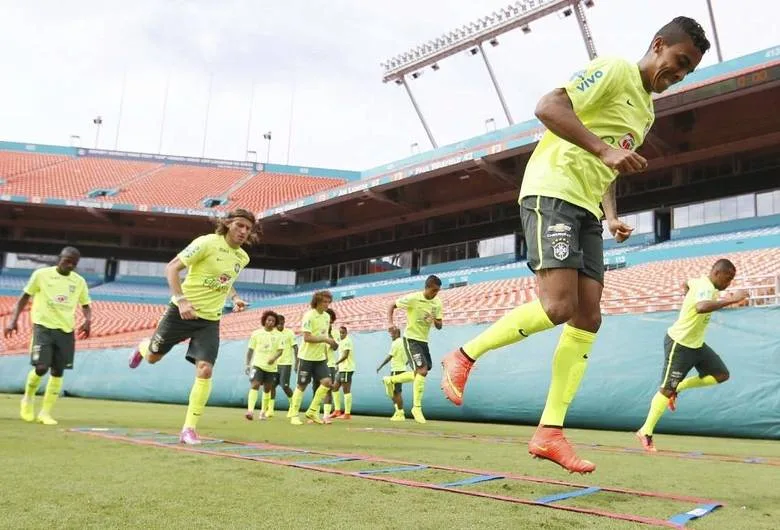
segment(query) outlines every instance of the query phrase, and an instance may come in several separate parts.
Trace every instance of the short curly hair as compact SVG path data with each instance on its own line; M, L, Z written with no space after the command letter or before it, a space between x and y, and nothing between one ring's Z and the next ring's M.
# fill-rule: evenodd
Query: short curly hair
M276 326L278 322L278 317L277 313L271 310L267 310L262 313L261 318L261 325L265 326L266 319L270 316L274 318L274 326Z
M703 54L709 50L711 45L705 34L704 30L700 24L695 20L691 18L683 16L678 16L658 30L654 38L662 37L667 44L672 45L682 42L686 38L690 38L696 48Z

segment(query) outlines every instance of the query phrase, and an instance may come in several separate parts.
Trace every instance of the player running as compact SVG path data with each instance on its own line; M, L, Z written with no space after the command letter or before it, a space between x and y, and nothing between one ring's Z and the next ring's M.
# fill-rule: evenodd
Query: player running
M255 406L257 402L259 390L262 384L263 389L261 410L258 419L263 420L273 416L274 402L272 396L272 392L277 384L278 372L277 362L283 354L283 348L279 342L280 334L276 331L277 321L277 314L272 311L265 311L262 315L261 320L263 327L253 332L250 338L246 355L246 363L245 373L250 376L250 389L248 395L248 407L245 417L249 420L253 420Z
M293 391L290 385L293 364L297 361L298 351L298 346L295 341L295 335L293 331L285 327L285 316L277 314L277 331L279 334L279 345L282 349L282 356L277 360L278 372L277 383L271 393L271 400L275 402L276 392L276 386L280 386L289 400L293 396ZM274 414L273 408L267 412L271 418Z
M333 397L334 407L333 417L347 420L351 419L352 400L351 387L352 381L356 367L353 342L351 336L349 336L347 327L342 325L339 329L338 350L339 354L339 358L336 362L337 370L337 375L334 386L331 391ZM344 413L341 412L339 390L343 390L344 406Z
M714 263L708 275L686 281L684 287L685 297L677 320L667 331L664 341L665 358L660 388L653 398L646 421L636 434L646 451L657 452L653 440L653 432L667 405L672 411L676 410L676 399L679 392L693 388L709 386L722 383L729 379L729 371L720 357L704 341L705 332L713 312L741 302L748 298L748 292L738 291L726 295L723 299L719 299L719 292L728 288L736 273L736 268L732 262L726 259L720 259ZM685 377L694 366L698 372L698 376Z
M596 465L579 458L563 434L564 419L586 369L588 357L601 322L600 306L604 275L601 202L609 229L618 243L624 242L634 230L618 219L615 198L615 178L647 169L647 161L634 152L642 144L654 121L652 93L661 93L693 71L710 45L701 26L693 19L678 16L656 33L645 55L637 64L618 58L597 58L568 82L543 97L537 105L536 115L547 129L527 164L519 197L522 225L528 250L528 265L536 275L539 298L512 310L478 336L446 356L443 362L442 388L446 397L456 405L462 404L465 385L474 362L487 352L515 343L533 334L564 324L562 333L553 357L552 380L539 427L529 443L529 451L533 456L550 460L571 472L590 473Z
M401 375L406 371L408 363L408 358L404 348L403 341L400 336L400 331L396 328L389 330L392 341L390 353L377 368L377 374L389 361L391 364L391 376ZM392 390L388 395L393 402L395 411L389 420L394 421L405 421L405 415L402 394L402 383L393 383Z

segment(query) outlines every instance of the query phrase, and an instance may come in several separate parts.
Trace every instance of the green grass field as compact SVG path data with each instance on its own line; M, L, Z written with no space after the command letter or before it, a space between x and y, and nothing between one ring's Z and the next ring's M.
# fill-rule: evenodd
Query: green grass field
M154 429L176 434L186 407L60 398L54 414L61 424L51 428L18 420L19 395L0 395L0 467L4 473L0 509L0 528L254 528L258 527L293 528L313 527L449 529L464 528L649 528L643 525L537 507L282 467L275 465L139 445L65 432L66 428L90 426ZM727 503L726 507L689 524L690 528L767 529L780 527L779 466L696 460L579 448L580 454L599 466L592 476L570 475L551 463L531 460L522 441L530 438L532 427L430 421L424 426L413 422L391 423L386 418L358 417L328 426L292 426L279 414L269 422L247 422L239 409L208 408L199 430L202 436L276 444L336 453L358 453L398 460L544 477L571 482L690 495ZM780 459L778 442L658 435L656 442L660 449L700 452ZM663 518L694 508L689 503L602 493L566 500L562 504ZM520 482L494 481L468 487L474 490L531 499L562 491L566 487ZM620 447L635 446L632 433L568 430L570 441ZM393 475L410 480L440 482L459 479L462 475L432 469ZM354 471L372 466L364 462L345 462L332 468ZM442 436L459 434L479 436L470 440Z

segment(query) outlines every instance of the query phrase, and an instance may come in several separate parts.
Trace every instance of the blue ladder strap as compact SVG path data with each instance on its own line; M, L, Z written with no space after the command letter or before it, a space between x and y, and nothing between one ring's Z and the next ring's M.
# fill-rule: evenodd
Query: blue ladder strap
M333 458L330 458L318 460L307 461L303 461L295 462L296 464L311 465L318 465L336 463L349 461L360 460L359 458L351 457L337 457Z
M454 487L458 486L476 484L482 482L499 479L503 479L505 477L501 475L478 475L457 481L439 484L437 486L444 487Z
M403 466L387 468L379 469L372 469L359 471L358 473L362 475L389 473L420 470L427 469L427 466L423 465L412 465L410 466Z
M535 500L535 502L542 504L546 504L575 497L577 497L592 494L602 490L598 487L590 487L588 488L580 489L547 496Z
M710 513L714 510L723 505L715 503L713 504L709 504L701 505L687 512L678 514L668 519L669 522L680 525L683 525L690 521L704 516Z
M261 457L274 456L289 455L293 455L293 454L297 455L301 454L301 451L273 451L269 452L261 452L245 454L240 454L237 456L246 457Z
M247 451L265 450L266 449L262 447L243 445L231 444L226 447L217 448L221 452ZM301 451L302 453L305 451Z

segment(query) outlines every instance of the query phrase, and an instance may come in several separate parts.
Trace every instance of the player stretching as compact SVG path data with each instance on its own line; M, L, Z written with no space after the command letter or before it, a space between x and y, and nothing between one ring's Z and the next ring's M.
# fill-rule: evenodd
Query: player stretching
M431 325L440 330L442 326L443 310L441 299L437 296L441 287L441 281L437 276L431 275L426 279L424 290L401 297L389 308L388 316L390 333L397 329L393 321L393 315L396 308L404 309L407 313L407 323L403 336L403 341L407 356L414 368L414 372L408 371L401 374L383 378L387 395L393 395L395 384L413 382L413 406L411 410L414 419L419 423L426 423L422 410L422 401L425 384L425 378L432 367L432 362L428 342Z
M65 247L60 252L57 265L39 269L33 272L24 289L4 330L4 338L10 338L18 329L18 318L32 296L33 300L31 312L32 329L31 362L33 366L26 379L24 395L21 401L20 418L30 423L35 420L34 399L43 376L50 370L50 377L45 390L42 407L37 417L38 422L47 425L56 425L57 421L51 417L51 412L62 388L64 370L73 368L75 349L74 329L76 307L81 305L85 322L78 328L78 338L85 339L89 336L91 327L91 311L87 283L75 270L80 258L80 252L75 247Z
M625 241L634 230L618 219L615 200L615 177L647 169L647 161L634 152L643 142L654 121L651 92L661 93L693 71L710 45L699 23L687 17L677 17L656 33L645 55L637 64L618 58L597 58L567 83L544 96L537 105L536 115L547 128L526 167L519 197L522 225L528 250L528 265L536 275L539 299L515 308L474 339L447 355L443 362L442 388L447 398L458 406L462 404L465 385L474 362L487 352L515 343L532 334L565 324L553 357L551 384L539 427L529 443L529 451L533 456L553 461L571 472L589 473L596 469L593 463L579 459L561 431L567 410L576 393L586 368L587 360L601 322L600 306L604 274L601 211L599 203L603 205L608 227L618 243Z
M277 360L278 372L277 382L271 393L271 401L275 403L276 391L276 385L280 385L286 396L291 399L293 392L290 386L290 382L293 362L297 362L298 351L298 347L295 341L295 336L292 330L285 328L285 317L282 315L277 315L277 331L279 334L279 345L282 349L282 356ZM270 418L275 414L272 407L267 414Z
M261 321L264 327L253 332L250 338L246 355L246 364L245 373L250 376L250 389L248 395L248 407L245 417L249 420L253 420L253 415L258 396L260 386L263 386L261 411L258 419L262 420L272 416L274 405L271 393L277 383L278 371L276 363L283 353L282 347L279 342L280 336L276 330L277 316L273 311L266 311L262 313Z
M351 419L352 400L351 387L352 381L356 367L353 342L346 327L342 325L339 329L338 351L340 356L336 363L337 369L338 370L335 384L331 390L334 404L334 410L333 417L340 417L346 420ZM344 413L341 412L339 391L343 388L344 406Z
M236 209L218 221L215 233L196 238L166 266L166 278L172 293L172 299L152 338L141 341L129 361L130 368L135 368L145 359L150 364L158 363L178 342L190 339L185 358L196 366L196 377L189 396L189 404L180 437L181 442L187 444L199 444L200 440L196 432L196 427L208 400L212 386L212 372L218 355L220 321L228 294L232 295L234 312L243 311L247 304L237 296L232 286L241 271L249 262L248 254L240 247L246 243L253 244L257 238L254 214L242 209ZM188 273L181 283L179 273L186 268Z
M646 421L636 434L645 450L652 452L657 451L653 442L653 432L667 405L673 412L676 408L676 398L679 392L693 388L709 386L725 382L729 377L729 372L721 358L704 341L705 332L713 311L719 310L747 299L748 295L745 291L732 292L719 301L719 292L728 288L736 273L736 268L732 262L726 259L716 261L708 275L688 280L684 285L685 297L677 320L667 331L664 341L665 358L660 389L653 398ZM694 366L699 375L683 379Z
M391 364L391 376L396 376L402 374L406 371L408 360L404 347L403 341L400 337L400 331L396 328L390 329L390 334L392 341L390 352L381 364L377 368L377 374L389 361ZM402 383L394 383L392 389L392 393L388 393L388 397L390 397L394 404L395 411L391 418L391 421L404 421L405 417L402 394Z
M327 335L330 325L330 316L326 311L332 300L332 294L328 291L318 291L313 294L310 304L311 308L303 316L301 326L303 337L303 344L300 350L297 385L290 403L290 410L288 414L293 425L300 425L303 423L298 416L304 392L312 377L319 385L305 415L307 419L317 423L331 423L327 417L323 419L319 417L318 412L320 406L332 383L327 364L327 348L337 348L337 343Z

